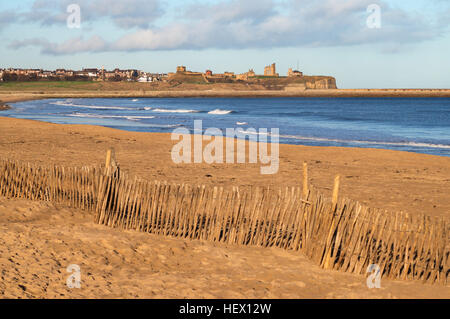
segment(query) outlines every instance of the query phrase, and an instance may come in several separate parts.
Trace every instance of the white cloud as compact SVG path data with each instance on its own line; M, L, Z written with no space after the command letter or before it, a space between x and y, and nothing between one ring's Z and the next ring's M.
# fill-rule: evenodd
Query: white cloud
M68 5L75 3L81 7L82 21L87 22L97 21L101 19L109 19L118 26L122 28L131 28L136 27L147 28L154 21L163 14L162 7L159 0L66 0L35 0L30 11L24 14L25 19L32 22L37 22L43 25L51 25L61 23L65 23L67 15L67 9Z
M197 4L184 7L180 18L161 27L150 26L131 31L113 42L109 43L98 37L85 40L78 38L59 44L47 41L38 43L35 39L14 43L13 47L17 48L27 45L40 45L44 54L67 54L84 52L194 49L221 48L262 48L316 46L333 46L367 44L381 44L387 47L398 47L403 44L411 44L435 38L443 32L441 24L428 21L426 17L388 6L385 1L378 1L382 9L382 27L378 29L369 29L366 25L367 13L365 8L375 0L287 0L280 2L273 0L224 0L214 4ZM159 7L158 1L139 0L113 1L106 7L105 0L82 0L82 8L89 7L88 14L89 19L108 16L118 25L125 28L146 25L145 17ZM47 8L52 0L36 0L35 5L37 9ZM148 4L141 7L135 7L144 2ZM53 19L61 19L55 15Z
M277 9L277 2L270 0L260 1L234 0L212 5L196 6L195 13L186 14L186 20L165 28L134 32L120 39L120 42L127 43L130 50L149 49L154 50L172 48L176 49L219 48L258 48L308 46L328 46L391 42L402 42L409 43L426 40L437 35L437 30L422 17L414 16L399 9L394 9L382 3L382 10L383 25L381 29L373 30L366 27L367 14L366 9L374 0L349 0L345 1L329 0L294 0L290 2L289 13L280 13ZM177 38L173 33L174 28L180 33ZM255 9L253 13L251 8Z
M188 40L186 30L184 25L175 24L160 30L157 29L153 30L141 30L123 37L116 41L111 48L115 50L122 51L145 50L158 50L175 49L181 46L186 45Z
M97 36L93 36L86 40L80 37L74 38L59 44L51 42L49 40L42 38L36 38L32 39L15 41L9 46L14 49L30 46L37 46L41 47L42 53L46 54L57 55L61 55L78 53L87 52L99 52L107 50L108 45L101 37Z
M2 11L4 12L0 12L0 32L6 28L8 26L13 23L17 21L18 17L17 13L16 13L12 11Z

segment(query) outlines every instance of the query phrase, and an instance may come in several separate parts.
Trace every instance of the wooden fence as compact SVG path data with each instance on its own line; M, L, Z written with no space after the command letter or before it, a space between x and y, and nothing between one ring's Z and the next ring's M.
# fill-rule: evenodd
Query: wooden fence
M364 274L371 263L379 265L382 277L396 279L412 279L430 283L447 284L449 273L449 232L445 221L418 214L392 213L365 207L352 200L338 200L339 178L335 180L332 199L328 199L310 188L307 179L307 166L304 167L303 187L265 188L261 187L241 188L229 188L146 181L128 178L112 165L110 157L105 168L66 169L61 167L41 167L9 161L0 161L0 196L52 201L95 211L95 222L103 225L167 236L212 241L230 244L270 247L301 251L321 267L360 274Z
M66 205L75 208L91 210L95 210L98 197L99 180L103 170L97 167L69 168L58 166L41 166L29 164L24 164L17 161L5 160L0 160L0 196L12 198L21 198L35 200L49 201Z

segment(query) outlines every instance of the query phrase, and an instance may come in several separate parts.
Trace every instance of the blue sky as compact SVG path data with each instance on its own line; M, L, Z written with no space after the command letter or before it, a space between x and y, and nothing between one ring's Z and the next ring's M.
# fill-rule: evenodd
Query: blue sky
M0 67L28 67L49 69L64 68L80 69L84 67L134 68L155 72L171 72L181 63L192 70L203 71L210 68L215 72L233 71L240 74L251 68L262 74L264 66L276 61L279 73L285 74L288 68L298 66L307 75L331 75L336 77L339 88L450 88L450 0L382 0L210 0L25 0L20 2L0 0L0 37L3 44L0 48ZM81 10L81 28L67 28L68 4L78 4ZM366 21L370 14L366 10L370 4L380 5L381 28L368 28Z

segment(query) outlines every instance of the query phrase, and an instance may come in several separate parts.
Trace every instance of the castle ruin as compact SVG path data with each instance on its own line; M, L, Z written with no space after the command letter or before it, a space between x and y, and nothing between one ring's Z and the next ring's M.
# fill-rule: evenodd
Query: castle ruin
M264 72L264 76L280 77L279 76L279 75L280 74L276 73L276 65L274 62L273 64L265 67Z

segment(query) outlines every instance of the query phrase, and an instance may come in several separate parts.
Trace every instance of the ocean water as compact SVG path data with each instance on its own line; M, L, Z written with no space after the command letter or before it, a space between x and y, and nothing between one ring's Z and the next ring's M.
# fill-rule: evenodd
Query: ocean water
M190 98L106 99L96 98L94 99L54 99L23 102L12 104L13 109L0 113L3 116L65 124L91 124L138 132L170 132L179 127L185 127L193 132L194 120L203 120L203 128L215 127L221 129L225 132L225 128L259 129L264 128L279 128L279 143L321 146L336 146L391 149L444 156L450 156L450 98Z

